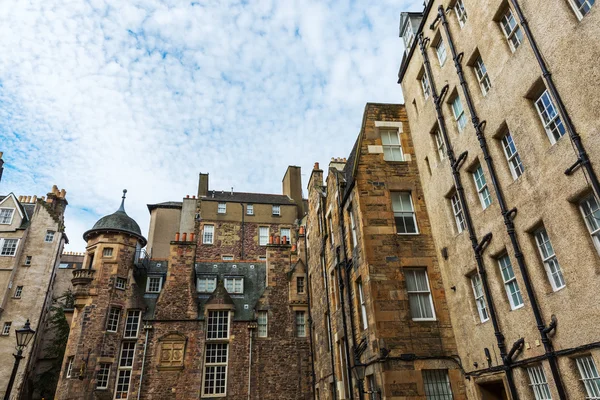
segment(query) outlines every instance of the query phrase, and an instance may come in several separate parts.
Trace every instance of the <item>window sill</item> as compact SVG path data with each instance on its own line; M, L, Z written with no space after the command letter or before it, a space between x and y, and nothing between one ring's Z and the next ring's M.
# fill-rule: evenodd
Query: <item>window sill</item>
M516 307L512 307L511 305L511 311L515 311L520 309L523 308L524 308L524 304L522 304Z
M162 371L173 371L184 370L184 366L159 366L161 365L157 366L157 370Z
M417 319L413 318L412 321L415 322L434 322L438 320L435 318L419 318Z
M396 235L401 236L417 236L421 234L419 232L413 233L398 233L397 231Z

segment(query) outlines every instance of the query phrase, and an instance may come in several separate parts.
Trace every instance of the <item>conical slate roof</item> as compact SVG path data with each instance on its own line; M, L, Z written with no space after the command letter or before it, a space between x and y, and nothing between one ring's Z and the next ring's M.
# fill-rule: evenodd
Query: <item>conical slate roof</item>
M125 195L128 190L124 190L120 208L114 213L101 218L94 224L93 228L85 232L83 235L84 240L87 240L90 235L99 231L116 231L130 234L138 238L143 246L147 243L146 239L142 236L140 228L136 221L127 215L124 208Z

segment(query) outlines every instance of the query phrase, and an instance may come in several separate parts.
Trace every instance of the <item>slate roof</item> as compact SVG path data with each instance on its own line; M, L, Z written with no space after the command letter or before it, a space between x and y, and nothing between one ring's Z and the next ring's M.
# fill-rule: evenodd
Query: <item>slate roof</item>
M148 209L150 212L155 209L160 208L177 209L181 209L182 207L182 202L172 201L168 201L166 202L159 203L153 204L147 204Z
M209 191L207 196L200 199L203 201L238 202L240 203L261 204L290 205L295 205L294 201L289 196L284 195L257 193L235 192L231 193L231 191Z
M120 208L114 213L103 217L98 220L90 230L86 231L83 235L83 239L87 241L88 236L96 231L104 231L108 230L127 233L132 235L139 239L144 247L147 242L141 233L141 230L137 222L127 215L124 208L124 202L125 198L123 197Z

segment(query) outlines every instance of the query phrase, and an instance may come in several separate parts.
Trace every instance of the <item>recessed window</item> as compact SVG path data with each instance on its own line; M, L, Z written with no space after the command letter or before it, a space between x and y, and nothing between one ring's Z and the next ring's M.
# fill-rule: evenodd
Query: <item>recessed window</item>
M217 279L216 277L212 276L201 276L197 278L197 292L202 293L212 293L216 289Z
M505 156L507 160L511 174L515 180L521 176L524 172L524 168L512 136L508 131L502 138L501 140Z
M280 205L272 205L272 215L279 216L281 215Z
M466 24L467 18L467 14L466 10L464 6L463 0L457 0L457 1L454 7L459 24L461 28Z
M0 208L0 224L11 224L14 213L14 209L12 208Z
M403 31L402 36L404 43L406 52L408 52L413 44L414 38L415 37L412 29L411 22L412 21L408 20L405 26L404 33Z
M110 370L111 364L107 363L100 363L100 366L96 376L96 389L107 389L110 376Z
M227 369L228 351L228 343L206 343L205 360L203 387L203 396L223 396L226 392Z
M253 204L248 204L246 207L246 211L247 215L254 215L254 211Z
M19 299L22 297L23 287L24 286L18 286L15 288L14 297L14 298Z
M453 396L448 374L448 370L422 370L426 399L452 400Z
M214 225L204 225L203 230L203 244L213 244L214 236Z
M59 266L60 269L68 269L69 267L69 263L60 263Z
M124 332L124 338L137 338L139 331L140 322L141 318L141 311L137 310L128 310L127 317Z
M558 261L549 237L545 228L542 228L535 232L535 237L538 248L551 285L554 292L566 286L561 267Z
M514 17L511 7L510 6L501 18L500 23L502 30L508 42L510 47L513 52L519 47L523 40L523 34L521 28Z
M296 278L296 285L297 293L300 294L304 294L305 292L305 278L301 276L300 276Z
M146 292L149 293L160 293L160 292L162 288L162 277L160 276L149 276L147 280Z
M113 248L104 248L103 251L103 257L112 257L113 255Z
M404 158L398 129L380 129L380 133L385 161L404 161Z
M491 84L487 70L480 55L475 61L474 68L479 84L481 90L483 95L485 96L491 88Z
M414 321L422 321L435 320L435 314L431 292L426 271L425 269L407 269L405 272L406 284L409 302L411 316Z
M451 205L457 228L459 234L466 229L466 224L464 214L461 203L459 197L456 192L451 198Z
M208 313L207 328L207 340L229 339L229 311L212 311Z
M67 378L71 378L72 377L72 373L74 361L74 356L69 356L67 360L66 371L66 376Z
M244 290L244 281L243 277L228 277L224 279L224 285L228 293L233 294L243 294Z
M581 377L582 382L586 391L587 399L600 399L600 377L597 368L593 359L591 356L584 356L576 359L577 366Z
M462 132L466 126L467 120L460 98L460 96L456 95L452 102L452 109L453 113L459 132Z
M479 317L481 322L486 322L489 318L489 314L486 301L484 295L480 274L476 273L470 278Z
M226 203L218 203L218 207L217 210L218 214L225 214L226 212Z
M523 306L523 301L519 286L515 276L513 268L509 257L506 253L505 255L499 258L498 261L507 296L510 304L511 309L517 309Z
M269 227L259 227L259 245L261 246L265 246L268 244L269 238Z
M234 256L232 255L222 255L221 257L223 261L232 261L234 260Z
M592 194L580 202L580 209L584 217L585 222L591 235L593 242L600 255L600 208L596 197Z
M258 337L267 337L268 331L268 312L266 311L259 311L258 314L257 318L258 332Z
M136 342L123 342L122 344L118 366L118 374L116 384L115 399L127 399L130 387L132 371L134 359Z
M564 135L566 131L561 119L553 102L548 91L546 89L535 102L535 106L537 110L551 144L553 145Z
M537 366L528 367L527 370L530 380L530 385L533 391L536 400L552 400L551 394L547 380L545 374L541 365L535 365Z
M55 232L50 230L46 232L45 238L45 242L53 242L55 234Z
M10 334L10 330L12 323L13 322L5 322L3 326L2 333L3 336L7 336Z
M31 265L32 260L32 256L26 256L25 263L23 264L28 266ZM60 265L62 265L61 263L59 266L60 269Z
M351 237L352 241L352 246L353 250L356 247L357 243L357 229L356 222L354 216L354 214L352 208L352 203L351 203L348 208L348 212L350 220Z
M115 282L115 286L116 288L121 290L125 290L127 281L126 278L121 277L117 277Z
M361 317L362 329L365 330L368 328L368 320L367 315L366 302L365 297L363 291L362 281L359 279L356 284L357 286L357 290L359 295L359 299L361 310Z
M435 47L436 54L440 64L440 66L443 66L447 58L447 54L445 45L442 39L440 38Z
M431 93L431 89L430 85L429 80L426 73L424 73L420 80L421 82L422 89L423 91L424 99L427 100Z
M433 133L434 141L436 148L439 162L440 161L444 160L446 157L446 150L444 141L440 132L437 128Z
M282 240L283 240L284 236L289 243L291 240L291 229L289 228L281 228L280 231L280 235Z
M19 240L17 239L0 239L0 256L15 256Z
M491 202L492 202L490 192L488 187L486 181L483 171L482 166L479 164L473 173L473 176L478 194L483 210L490 206Z
M107 323L106 330L109 332L116 332L118 329L119 320L120 316L121 309L116 307L110 307L107 319Z
M305 311L296 311L295 313L296 329L296 336L299 337L306 337L306 315Z
M335 236L332 217L331 215L328 216L329 234L330 242L331 246L335 246Z
M595 0L569 0L569 1L575 12L577 16L580 20L586 15L589 13L592 7L595 3ZM600 397L600 393L598 396Z
M392 205L396 227L396 232L399 234L414 234L418 233L416 218L413 204L411 194L410 192L391 192L392 201Z

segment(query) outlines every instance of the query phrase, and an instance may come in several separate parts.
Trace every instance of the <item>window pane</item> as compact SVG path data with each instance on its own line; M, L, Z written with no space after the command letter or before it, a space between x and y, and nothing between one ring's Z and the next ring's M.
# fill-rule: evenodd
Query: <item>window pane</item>
M453 400L453 396L451 388L447 370L422 370L425 392L427 400Z

